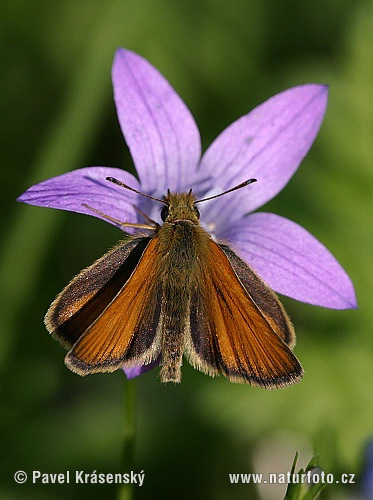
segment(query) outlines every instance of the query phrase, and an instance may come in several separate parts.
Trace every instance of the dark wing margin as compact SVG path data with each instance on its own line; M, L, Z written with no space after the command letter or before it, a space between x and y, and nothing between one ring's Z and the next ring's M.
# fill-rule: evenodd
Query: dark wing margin
M98 317L113 299L131 276L151 239L147 237L141 237L122 242L77 275L72 280L56 298L51 305L46 314L44 321L46 328L65 348L70 349L86 330Z
M191 314L186 346L186 354L192 366L211 375L222 373L232 382L246 383L268 389L287 387L299 381L303 375L303 370L297 359L283 340L274 330L272 326L277 321L267 319L269 312L265 315L256 304L239 279L225 253L214 241L210 240L206 263L202 272L203 277L201 289L192 293L191 300ZM259 279L259 285L265 286ZM256 290L256 295L260 294L260 290Z

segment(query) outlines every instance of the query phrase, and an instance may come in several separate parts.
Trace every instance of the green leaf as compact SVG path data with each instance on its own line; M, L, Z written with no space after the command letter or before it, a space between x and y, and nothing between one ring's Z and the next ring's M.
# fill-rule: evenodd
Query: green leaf
M322 473L322 469L317 465L319 457L319 455L313 456L309 462L305 470L301 468L296 474L295 469L298 459L299 455L297 451L292 465L291 472L291 478L293 478L295 473L298 477L298 482L290 482L285 495L284 500L312 500L316 498L322 490L326 487L327 483L318 483L310 485L307 483L301 481L302 475L306 474L313 469L317 467Z

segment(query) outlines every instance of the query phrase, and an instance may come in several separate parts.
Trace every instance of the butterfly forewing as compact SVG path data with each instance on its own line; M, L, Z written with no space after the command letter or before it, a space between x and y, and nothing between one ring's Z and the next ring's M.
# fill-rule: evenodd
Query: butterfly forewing
M110 303L78 340L66 357L65 362L70 369L82 375L102 371L113 371L121 366L129 366L136 363L141 364L151 362L159 353L159 348L156 339L160 313L159 303L160 299L154 289L157 256L155 250L157 243L156 236L150 242L132 275Z
M294 348L295 342L295 335L293 326L281 303L273 291L269 288L263 282L248 265L244 262L226 245L219 245L227 257L236 275L247 292L265 317L267 321L275 332L284 340L287 345Z
M282 387L293 384L301 378L303 371L298 361L286 344L274 330L270 323L238 279L226 255L214 241L210 240L208 253L203 278L204 286L199 290L195 290L191 300L191 310L194 314L190 321L190 338L187 347L187 354L193 366L207 373L214 374L220 370L232 382L245 382L266 388Z
M137 265L151 238L132 238L130 241L120 243L93 264L82 271L73 279L57 297L51 305L45 316L45 324L49 332L69 350L90 325L94 322L116 295L130 277Z

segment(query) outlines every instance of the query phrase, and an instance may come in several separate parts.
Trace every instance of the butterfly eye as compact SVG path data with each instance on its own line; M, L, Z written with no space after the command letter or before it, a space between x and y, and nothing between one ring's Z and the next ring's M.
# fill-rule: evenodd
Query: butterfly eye
M169 214L169 207L166 205L162 208L161 213L161 218L163 222L166 220Z
M199 209L195 206L194 205L194 210L196 214L198 219L200 218L200 213Z

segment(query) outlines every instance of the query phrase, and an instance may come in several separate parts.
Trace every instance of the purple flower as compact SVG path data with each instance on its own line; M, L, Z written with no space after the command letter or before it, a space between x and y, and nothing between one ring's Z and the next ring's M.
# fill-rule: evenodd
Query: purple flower
M363 469L363 474L361 482L361 487L363 499L369 499L373 498L373 439L371 438L366 445L364 466Z
M319 130L326 109L328 88L324 85L310 84L297 86L276 95L236 121L220 134L201 158L200 136L195 121L184 103L165 78L146 60L131 51L118 49L114 61L112 72L115 102L121 129L131 152L140 181L122 169L96 166L79 169L50 179L33 186L17 199L30 204L78 212L101 217L82 204L87 204L115 219L128 222L144 222L134 205L160 223L159 204L105 180L109 175L145 193L158 197L164 195L167 190L182 192L192 188L197 198L207 197L231 188L249 178L256 178L258 182L228 195L201 204L201 224L217 239L226 241L275 291L301 301L329 308L342 309L357 307L353 285L344 270L326 248L306 230L290 220L275 214L259 212L248 215L274 197L287 184L311 146ZM128 376L138 376L145 368L127 370Z

